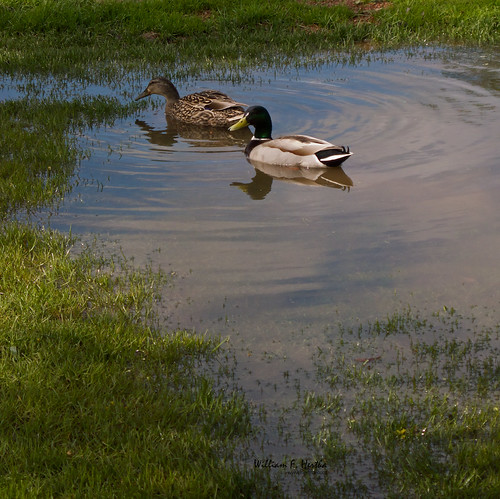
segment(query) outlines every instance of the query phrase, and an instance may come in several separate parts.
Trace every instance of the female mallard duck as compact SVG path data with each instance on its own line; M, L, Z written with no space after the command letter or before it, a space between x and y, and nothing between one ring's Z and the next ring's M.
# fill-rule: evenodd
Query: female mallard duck
M226 127L243 117L245 104L236 102L224 93L214 90L207 90L197 93L191 94L181 98L176 88L167 78L162 77L158 77L151 80L146 88L141 94L136 97L136 101L152 94L156 94L161 95L166 98L166 105L165 112L167 116L171 116L183 122L206 126Z
M305 135L297 135L285 136L275 139L271 138L272 124L270 115L264 107L258 106L251 106L240 120L229 128L231 132L250 125L255 127L254 136L245 149L245 153L248 159L274 165L310 168L322 168L339 165L352 155L348 148L334 145L326 141Z

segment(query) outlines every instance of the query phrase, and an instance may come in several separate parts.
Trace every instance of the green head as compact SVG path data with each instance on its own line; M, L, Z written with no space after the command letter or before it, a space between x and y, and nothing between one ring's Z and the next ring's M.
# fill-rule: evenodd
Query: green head
M234 131L251 125L255 127L254 138L271 139L272 123L269 112L263 106L253 106L248 108L241 120L229 128L230 131Z

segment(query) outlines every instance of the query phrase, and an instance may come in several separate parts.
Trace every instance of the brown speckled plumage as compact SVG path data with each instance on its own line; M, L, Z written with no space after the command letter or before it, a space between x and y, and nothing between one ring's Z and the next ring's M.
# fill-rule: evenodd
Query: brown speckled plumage
M153 94L161 95L166 98L166 105L165 112L167 116L175 118L183 122L204 126L227 127L235 123L243 117L245 104L237 102L222 92L214 90L207 90L185 96L181 98L175 86L166 78L159 77L151 80L146 88L135 100L147 97Z

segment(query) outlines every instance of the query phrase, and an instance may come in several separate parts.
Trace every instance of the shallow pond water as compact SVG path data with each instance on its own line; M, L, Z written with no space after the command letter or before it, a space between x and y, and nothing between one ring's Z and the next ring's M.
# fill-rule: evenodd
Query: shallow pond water
M311 134L351 148L354 154L342 167L321 176L287 170L255 168L246 161L242 151L250 136L247 129L235 134L166 124L161 97L152 98L159 104L107 129L90 132L91 159L82 163L80 176L97 180L79 187L50 225L79 234L95 234L114 240L140 263L148 259L177 274L174 287L167 290L163 304L169 325L228 336L237 353L239 381L252 401L275 401L287 396L280 386L285 371L308 373L312 355L339 323L354 324L385 316L406 305L431 312L449 305L466 313L475 305L486 320L498 320L500 263L500 118L500 54L493 52L455 50L409 57L399 52L353 66L327 64L280 73L256 72L254 84L231 85L212 81L198 81L178 85L181 96L205 88L219 88L241 102L263 105L272 113L274 136L286 133ZM147 81L128 93L142 91Z
M242 150L251 133L247 130L236 133L180 127L165 122L161 97L155 97L161 105L91 136L92 158L82 164L80 176L99 182L77 189L76 201L69 201L51 225L81 233L91 232L111 236L139 260L161 249L154 259L184 277L178 284L179 303L171 318L183 326L225 318L253 345L287 338L286 329L384 315L399 301L427 305L465 307L485 304L495 308L500 244L498 211L499 55L470 52L457 54L444 53L435 58L407 57L397 53L383 60L351 66L323 66L280 74L256 74L256 84L238 86L202 81L179 87L181 95L215 85L243 102L264 104L273 116L274 135L291 132L309 134L350 146L355 154L342 166L315 178L317 173L275 168L262 171L246 162ZM243 334L242 325L250 324L251 334Z

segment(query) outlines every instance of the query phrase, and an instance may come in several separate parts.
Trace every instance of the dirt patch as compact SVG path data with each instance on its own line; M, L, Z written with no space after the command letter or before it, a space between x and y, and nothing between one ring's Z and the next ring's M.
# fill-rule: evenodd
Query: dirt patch
M392 6L392 2L379 0L364 1L360 0L300 0L309 5L318 5L327 7L344 6L350 9L355 15L353 21L354 23L369 22L373 21L373 13Z
M330 7L338 7L343 6L352 11L353 15L351 22L356 25L362 24L375 23L374 14L379 11L388 8L392 6L392 2L380 0L299 0L297 1L311 5ZM326 31L326 29L321 27L316 24L310 25L301 25L300 27L308 33L315 34L319 32ZM367 40L357 43L357 45L366 50L371 50L374 46Z
M212 13L210 9L205 10L201 11L197 14L202 20L206 20L212 17Z
M369 1L355 0L303 0L303 4L304 3L311 5L318 5L330 7L343 5L347 7L356 13L363 13L377 11L388 7L392 5L392 3L388 1L374 0Z

